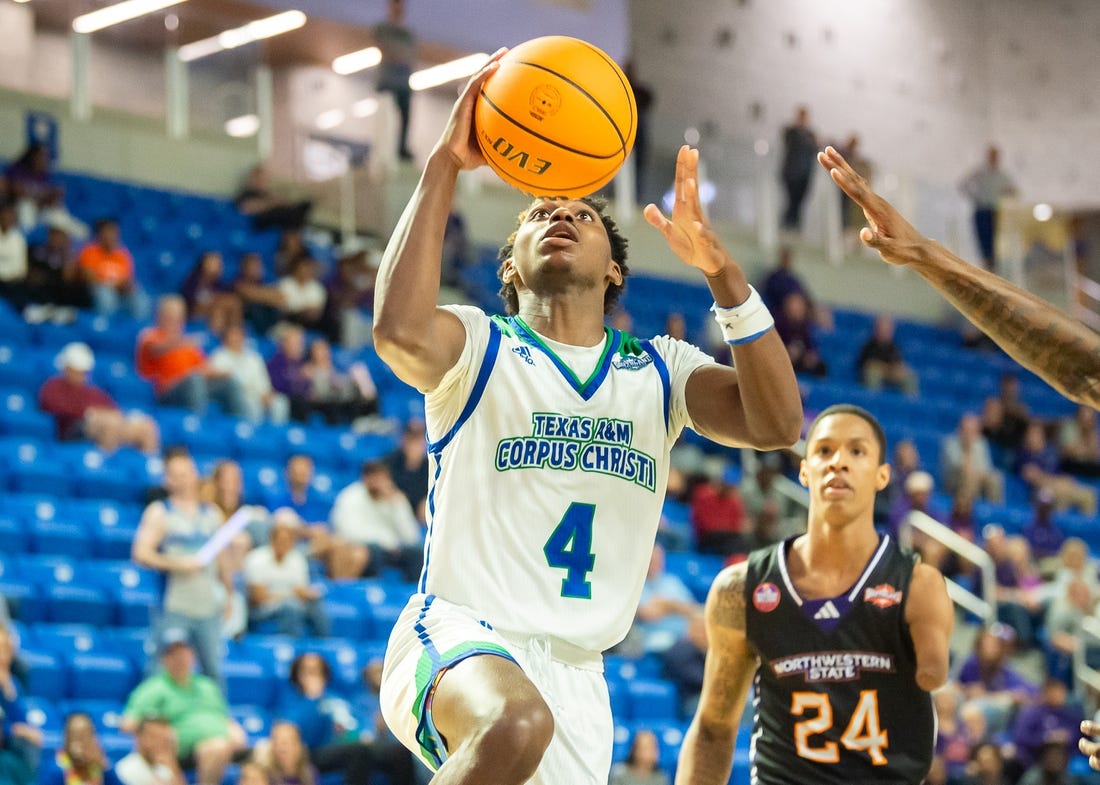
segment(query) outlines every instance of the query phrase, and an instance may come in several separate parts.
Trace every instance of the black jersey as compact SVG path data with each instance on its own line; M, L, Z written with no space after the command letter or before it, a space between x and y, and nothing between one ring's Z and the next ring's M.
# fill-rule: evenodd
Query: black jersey
M747 638L761 660L754 682L754 725L750 749L752 785L794 785L843 783L847 785L914 785L924 778L932 759L935 735L931 696L915 683L916 658L904 612L916 557L900 550L889 536L885 536L855 586L838 597L810 601L799 596L789 576L785 557L793 539L749 554L745 589Z

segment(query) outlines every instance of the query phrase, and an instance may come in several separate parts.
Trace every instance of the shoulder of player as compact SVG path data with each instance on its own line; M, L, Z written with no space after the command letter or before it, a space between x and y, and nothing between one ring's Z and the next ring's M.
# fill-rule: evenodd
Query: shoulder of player
M748 568L747 562L742 562L723 569L715 579L708 594L707 609L708 621L712 627L741 631L745 631L745 590Z
M927 614L942 603L951 603L947 591L945 578L937 568L918 561L914 566L908 592L909 596L906 605L906 616L912 618L914 614Z

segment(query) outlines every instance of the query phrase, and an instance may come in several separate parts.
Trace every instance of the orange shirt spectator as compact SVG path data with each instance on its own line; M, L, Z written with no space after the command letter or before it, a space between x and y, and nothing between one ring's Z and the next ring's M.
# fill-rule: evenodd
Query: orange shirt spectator
M200 370L206 365L206 357L201 349L187 338L174 338L158 325L143 329L139 336L136 354L136 369L139 375L152 382L158 395L163 394L192 373Z
M128 250L121 246L109 249L94 241L87 244L82 250L79 257L79 265L86 273L92 283L116 286L132 282L134 273L134 266L132 257Z

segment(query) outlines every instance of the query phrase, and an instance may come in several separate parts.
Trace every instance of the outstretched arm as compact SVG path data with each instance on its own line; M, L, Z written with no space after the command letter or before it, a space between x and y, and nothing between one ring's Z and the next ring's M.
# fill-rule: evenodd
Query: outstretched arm
M683 740L676 775L676 785L726 785L729 779L738 727L750 685L757 666L757 659L746 638L744 593L747 564L742 563L725 569L715 581L708 596L706 614L708 645L703 686L697 712Z
M694 425L705 436L719 443L737 446L746 445L761 449L787 448L797 440L801 431L803 413L796 379L787 351L773 326L758 335L745 336L745 341L730 345L736 371L718 366L706 366L693 373L686 388L687 407ZM670 219L663 216L656 204L645 207L646 220L662 233L674 253L686 264L703 271L717 307L730 310L747 303L752 293L744 273L721 243L702 210L698 184L698 151L685 146L679 150L675 180L675 201Z
M443 240L459 171L485 164L474 133L473 118L476 99L482 84L496 69L502 49L467 85L454 107L447 127L428 159L420 181L391 236L379 268L376 280L373 337L379 355L403 381L419 389L433 389L458 359L465 342L464 328L456 317L437 307L440 282Z
M864 243L878 251L887 263L910 267L941 293L964 315L1015 359L1073 401L1100 409L1100 336L1047 302L980 267L968 263L936 242L920 234L884 199L873 191L865 179L856 173L835 149L828 147L817 158L837 185L862 208L869 224L859 234Z
M914 569L906 607L906 616L917 659L916 681L921 690L932 691L944 685L948 676L950 639L954 621L954 606L948 594L943 576L937 569L925 564L917 564Z

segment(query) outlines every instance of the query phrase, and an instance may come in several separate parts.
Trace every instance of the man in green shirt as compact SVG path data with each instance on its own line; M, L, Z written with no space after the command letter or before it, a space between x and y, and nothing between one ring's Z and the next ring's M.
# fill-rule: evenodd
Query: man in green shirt
M159 641L162 671L140 683L131 694L124 711L122 729L132 733L144 717L161 717L169 722L177 736L181 762L184 767L195 766L198 785L220 785L226 767L236 752L245 746L245 733L229 716L224 697L215 682L205 676L194 672L195 656L185 629L167 628Z

